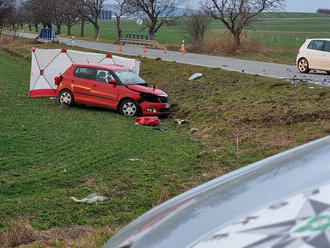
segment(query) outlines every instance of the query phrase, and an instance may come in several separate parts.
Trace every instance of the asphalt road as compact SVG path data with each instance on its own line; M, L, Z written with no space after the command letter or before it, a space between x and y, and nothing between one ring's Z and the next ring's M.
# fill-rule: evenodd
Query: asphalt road
M312 71L308 74L299 73L296 66L248 60L216 56L204 55L188 53L184 55L179 52L169 51L164 55L164 51L155 49L147 49L147 53L145 53L143 48L136 46L123 46L123 52L119 52L119 45L98 42L79 40L75 40L75 45L80 47L98 50L111 53L123 54L133 56L140 56L150 58L160 58L166 61L175 61L180 63L203 66L208 67L225 69L225 70L242 72L250 74L256 74L269 77L294 81L303 81L316 84L330 86L330 78L325 72L319 71ZM22 37L31 38L35 38L37 34L25 33L20 33L18 34ZM60 38L60 42L68 45L72 45L72 40L67 38ZM327 78L329 82L324 82Z

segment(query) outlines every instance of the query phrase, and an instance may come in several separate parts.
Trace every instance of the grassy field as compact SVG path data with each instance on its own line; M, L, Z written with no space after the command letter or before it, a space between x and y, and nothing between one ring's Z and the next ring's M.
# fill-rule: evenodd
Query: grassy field
M124 117L106 109L77 107L71 108L60 108L56 101L47 98L33 99L28 98L31 47L59 47L55 44L36 44L28 40L16 40L9 44L1 44L0 63L0 202L0 242L6 239L17 221L27 223L31 238L28 247L66 247L73 243L78 247L98 247L115 231L152 207L196 185L276 153L324 136L330 133L330 89L316 86L311 90L307 84L295 88L292 83L263 77L213 69L142 58L141 76L152 84L156 84L169 94L174 113L170 118L162 120L162 127L166 128L164 133L152 128L135 126L134 119ZM96 192L111 198L100 205L79 205L70 200L70 196L81 198ZM74 235L67 237L63 233L74 233L76 226L86 228L85 236ZM204 77L196 81L188 81L189 76L196 71L203 73ZM189 124L181 126L174 125L174 118L189 119ZM47 240L44 232L56 233L55 238ZM90 234L98 230L100 235L91 239ZM198 132L192 132L190 128L199 128ZM86 183L90 179L94 179L94 183ZM135 162L128 159L140 159Z
M289 42L278 43L278 38L284 38L282 37L278 37L278 32L295 33L295 38L305 39L306 35L313 35L310 37L320 36L318 35L330 37L330 16L320 14L284 13L261 15L252 26L248 27L248 30L253 31L259 31L252 35L252 39L256 39L266 43L271 46L285 48L297 48L300 44L302 40L297 40L297 42ZM160 42L166 44L180 44L182 40L191 40L185 29L185 21L183 19L178 21L175 25L164 25L156 35L156 39ZM117 37L116 29L114 20L110 21L100 21L100 38L106 39L111 41L115 41ZM133 21L127 20L122 22L122 29L124 34L129 33L148 33L139 26ZM212 20L207 31L212 33L215 30L225 30L224 25L219 21ZM94 33L92 24L87 23L85 36L92 37ZM80 33L80 26L77 25L71 30L77 37ZM259 35L260 31L266 35L263 36ZM66 31L65 27L62 32L64 35ZM273 41L270 44L269 41Z

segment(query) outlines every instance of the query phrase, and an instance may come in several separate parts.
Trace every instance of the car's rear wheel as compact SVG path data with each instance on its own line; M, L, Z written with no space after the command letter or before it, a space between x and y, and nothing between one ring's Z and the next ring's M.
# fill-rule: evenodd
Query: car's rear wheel
M301 73L308 73L310 71L309 66L309 64L307 60L308 59L302 58L298 61L298 68Z
M140 108L139 103L133 100L129 99L122 102L119 108L119 112L123 115L128 116L136 116L140 114Z
M62 104L64 104L68 106L73 106L74 102L74 98L72 92L70 90L64 89L66 90L62 90L59 96L59 102Z

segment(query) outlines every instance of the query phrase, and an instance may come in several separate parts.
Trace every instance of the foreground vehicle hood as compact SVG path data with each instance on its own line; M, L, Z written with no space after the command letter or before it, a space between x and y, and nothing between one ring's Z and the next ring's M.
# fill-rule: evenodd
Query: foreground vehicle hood
M131 90L143 93L147 93L154 94L154 95L167 97L167 94L161 90L157 89L154 89L146 86L138 85L128 85L127 88L131 89Z
M219 247L223 248L256 247L330 247L328 239L330 230L330 136L322 139L271 157L225 175L193 189L166 202L143 215L124 228L105 244L105 248L186 248L208 248Z

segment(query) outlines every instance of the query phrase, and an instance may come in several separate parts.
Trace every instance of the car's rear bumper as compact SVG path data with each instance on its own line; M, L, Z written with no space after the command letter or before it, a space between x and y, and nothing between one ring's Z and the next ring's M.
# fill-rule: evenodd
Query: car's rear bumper
M142 114L145 115L168 115L170 112L170 104L166 103L157 103L143 102L139 105L141 106Z

